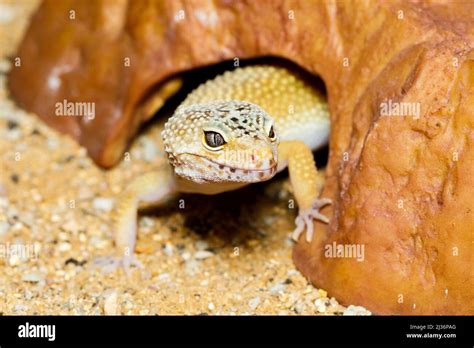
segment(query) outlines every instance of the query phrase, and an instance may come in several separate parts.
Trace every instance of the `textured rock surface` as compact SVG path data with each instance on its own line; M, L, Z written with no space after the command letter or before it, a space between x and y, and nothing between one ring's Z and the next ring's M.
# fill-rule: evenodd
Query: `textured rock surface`
M452 5L398 2L383 3L290 1L183 2L97 1L46 1L36 15L18 54L23 64L13 69L10 79L10 89L20 103L41 116L46 122L71 135L87 148L97 163L107 167L115 164L145 116L133 113L154 87L175 73L227 59L274 55L288 58L324 80L328 93L333 125L325 195L334 198L334 205L323 212L333 216L330 226L317 225L316 238L311 244L299 243L294 252L295 263L312 281L346 303L360 304L377 313L474 313L473 261L474 125L474 62L471 50L474 36L474 6L467 4ZM62 118L54 116L54 103L65 100L96 102L96 117L92 121L85 118ZM325 248L333 243L364 247L363 260L324 257ZM380 117L383 102L405 103L420 108L420 113L410 112L404 116ZM123 64L128 57L131 63L129 67Z

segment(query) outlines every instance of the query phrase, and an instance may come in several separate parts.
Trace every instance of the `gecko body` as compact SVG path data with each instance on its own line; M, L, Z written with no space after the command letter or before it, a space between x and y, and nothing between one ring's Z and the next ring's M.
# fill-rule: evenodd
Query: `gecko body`
M162 203L182 193L215 194L240 188L245 185L269 180L277 173L288 167L290 180L299 209L293 238L297 240L306 229L306 240L311 241L313 230L313 220L329 221L318 209L332 201L326 198L318 198L324 182L316 167L312 152L327 143L330 129L329 115L324 97L295 73L283 67L261 65L235 69L206 82L191 92L166 123L162 132L164 149L168 157L169 167L147 173L133 180L120 196L114 218L116 257L127 271L131 264L139 264L133 254L136 238L136 219L139 203L144 202Z

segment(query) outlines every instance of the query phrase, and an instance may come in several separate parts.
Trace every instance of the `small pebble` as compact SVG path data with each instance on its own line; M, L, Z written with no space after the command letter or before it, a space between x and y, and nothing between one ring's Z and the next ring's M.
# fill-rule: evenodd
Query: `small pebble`
M145 217L140 218L139 223L140 227L147 227L149 228L154 226L155 224L154 220L152 218L148 217L145 216Z
M28 307L26 305L20 304L16 304L18 305L15 305L13 310L16 312L22 312L27 311Z
M170 274L168 273L164 273L160 274L157 278L157 280L161 281L166 280L168 280L170 278Z
M301 314L304 310L305 306L304 302L297 302L294 307L294 309L297 314Z
M0 208L4 208L8 207L8 203L9 203L7 198L5 197L1 197L0 195Z
M199 251L194 254L194 258L199 260L208 258L214 256L214 253L213 253L209 251L208 251L203 250Z
M194 276L198 273L199 269L199 263L195 260L191 259L185 262L185 273L189 276L193 277Z
M18 255L17 254L13 254L9 259L9 265L11 266L15 266L19 265L21 260L20 259Z
M48 148L52 150L53 150L57 148L59 144L58 140L52 137L48 137L46 143Z
M325 290L319 289L318 288L318 293L319 297L326 298L327 296L327 292Z
M114 203L114 199L108 198L104 198L98 197L93 200L93 208L97 210L100 210L105 212L109 212L113 209Z
M10 224L8 222L4 221L0 221L0 237L2 237L6 235L10 227Z
M326 312L326 308L328 308L324 305L321 305L317 307L317 311L320 313L322 313Z
M271 286L270 292L273 294L278 294L280 292L284 292L286 288L286 286L284 284L280 283L278 284L277 284L272 287Z
M343 311L343 316L365 315L371 315L371 312L367 310L364 307L351 305Z
M114 290L106 294L104 294L105 298L104 305L104 313L107 315L117 315L119 311L118 310L119 307L117 301L118 296L117 291Z
M211 301L208 305L208 309L211 311L214 311L215 310L215 306Z
M325 299L319 298L317 299L316 299L314 304L315 304L316 307L318 307L322 305L325 305L325 301L326 303Z
M65 252L71 250L71 248L72 248L70 243L63 242L65 243L60 243L58 247L58 250L61 252Z
M206 241L200 240L195 243L195 245L196 249L200 251L205 250L209 248L209 244Z
M248 304L251 309L254 310L259 306L260 302L260 297L256 297L254 298L250 300L249 300Z
M42 275L40 273L36 272L31 272L33 273L28 273L23 276L22 277L22 281L36 283L41 281L44 279Z
M7 123L7 128L10 130L14 130L12 129L18 128L18 123L16 121L12 120L8 120Z
M170 243L166 243L164 249L163 249L165 254L170 257L171 256L173 255L173 247ZM183 258L184 260L184 257Z

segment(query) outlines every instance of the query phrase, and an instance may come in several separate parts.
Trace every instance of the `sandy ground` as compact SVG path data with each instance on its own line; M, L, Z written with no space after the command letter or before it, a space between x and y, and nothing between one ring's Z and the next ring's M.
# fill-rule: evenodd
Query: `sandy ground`
M13 56L29 15L38 1L4 1L0 2L0 294L0 314L138 314L145 315L168 314L369 314L363 308L352 306L348 308L341 306L322 289L315 289L294 267L291 257L293 243L290 238L296 212L286 207L291 194L285 174L268 184L254 186L232 193L212 197L192 195L183 196L184 208L174 202L164 209L148 209L140 214L137 251L138 258L145 265L145 270L134 269L128 277L121 270L113 272L93 266L98 257L112 254L113 246L110 213L114 208L116 198L131 178L162 163L162 154L157 146L158 128L151 126L138 137L130 149L130 159L109 171L100 170L86 155L86 151L70 139L45 126L37 117L20 109L9 99L5 73L12 68L6 56Z

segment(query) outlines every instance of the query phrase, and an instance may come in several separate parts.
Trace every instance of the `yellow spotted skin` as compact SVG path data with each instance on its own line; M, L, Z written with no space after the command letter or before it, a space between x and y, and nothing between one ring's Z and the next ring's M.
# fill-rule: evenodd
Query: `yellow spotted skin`
M329 114L325 98L320 91L312 86L296 72L282 67L263 65L256 65L237 69L232 71L228 71L212 80L207 81L190 93L181 105L183 107L195 104L199 104L219 100L238 100L250 102L257 105L267 112L273 118L281 140L303 140L313 151L326 144L329 133Z
M329 220L318 211L323 206L332 202L327 198L319 198L324 182L317 170L312 151L326 144L330 128L327 104L322 94L310 85L296 73L283 67L259 65L235 69L206 82L190 93L165 124L162 134L164 149L168 157L169 167L142 175L134 180L118 199L119 203L113 220L118 259L127 271L131 263L137 263L133 257L136 234L136 212L141 201L161 203L182 192L213 194L236 189L248 184L269 180L279 171L288 168L290 180L299 209L293 239L297 240L305 231L306 241L312 241L314 219L329 223Z

